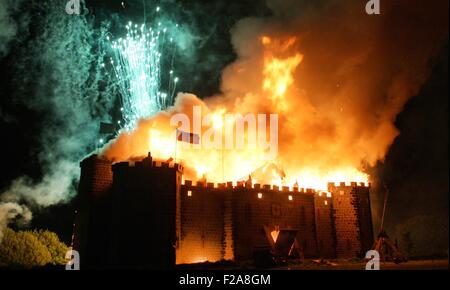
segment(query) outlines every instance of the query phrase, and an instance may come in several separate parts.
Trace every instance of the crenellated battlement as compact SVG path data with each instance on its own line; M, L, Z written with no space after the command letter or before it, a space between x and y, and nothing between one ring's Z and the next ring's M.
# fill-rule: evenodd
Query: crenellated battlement
M257 183L255 184L251 184L241 181L237 182L217 183L213 183L201 181L194 182L190 180L185 180L182 185L186 188L193 189L203 188L222 190L226 190L245 189L256 192L262 192L285 193L292 193L313 194L317 194L319 192L313 189L308 189L296 187L281 186L265 184L262 185Z
M170 162L171 161L165 161L167 162L154 160L153 159L150 153L149 152L148 156L140 161L129 161L117 163L113 164L113 168L140 168L149 167L157 169L173 169L178 172L183 173L184 171L184 167L182 164Z
M156 168L166 168L175 169L182 172L184 169L183 165L177 163L173 163L161 162L153 161L151 167ZM137 167L143 167L143 162L135 162L129 161L131 162L124 162L116 163L112 166L116 166L120 165L122 167L128 168Z
M371 187L371 183L359 182L329 182L328 184L328 188L339 188L350 187L354 188L359 187L369 188Z

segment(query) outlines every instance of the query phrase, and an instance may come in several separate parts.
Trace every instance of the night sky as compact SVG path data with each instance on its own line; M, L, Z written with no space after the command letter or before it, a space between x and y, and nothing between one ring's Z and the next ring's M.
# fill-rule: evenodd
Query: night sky
M430 60L431 74L418 94L410 99L402 112L398 116L395 123L401 133L395 140L384 161L369 169L373 183L372 200L375 219L375 234L378 230L380 210L383 197L383 183L389 188L389 193L386 227L389 233L394 234L401 240L401 233L404 227L425 237L431 231L430 226L440 229L432 235L437 243L448 250L448 208L449 203L448 124L449 101L448 78L448 35L438 55ZM181 87L185 92L193 92L202 97L210 96L220 92L220 83L221 71L236 58L230 39L230 30L239 19L251 16L260 17L270 15L271 11L262 1L256 0L222 1L182 0L175 4L171 1L162 1L161 6L170 8L171 16L190 26L198 38L195 55L190 59L180 57L177 61L184 69L180 71ZM2 162L2 171L0 177L0 189L6 189L15 178L25 175L38 180L43 174L38 158L41 147L40 132L46 124L47 112L27 105L17 99L26 99L25 91L19 89L22 85L16 66L18 56L29 41L36 37L32 27L34 22L39 22L39 9L33 8L28 33L16 37L8 51L0 60L0 122ZM57 232L66 242L70 241L72 220L72 210L70 204L35 209L31 227L48 228ZM142 1L125 1L126 9L121 5L121 1L87 1L88 8L97 25L107 17L114 19L126 16L137 21L142 17ZM421 247L419 240L416 247ZM428 5L434 5L432 0ZM113 22L113 28L118 24Z

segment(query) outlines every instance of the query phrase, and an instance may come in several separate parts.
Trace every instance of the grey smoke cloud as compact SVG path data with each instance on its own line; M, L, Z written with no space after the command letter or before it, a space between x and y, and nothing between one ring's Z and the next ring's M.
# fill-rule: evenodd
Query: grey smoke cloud
M224 70L222 86L225 98L237 108L250 107L258 111L274 111L274 106L261 87L263 80L263 61L266 51L261 44L261 37L266 36L285 41L294 36L296 40L286 53L280 51L275 56L282 58L298 53L304 57L294 76L295 81L289 92L286 101L288 105L286 122L280 122L280 151L286 153L280 156L286 167L311 164L322 164L324 168L331 164L345 163L357 167L367 164L372 165L383 159L392 142L399 133L394 124L396 117L407 101L419 91L429 75L430 63L442 44L443 39L448 31L448 1L435 1L431 4L421 1L384 1L381 16L368 16L365 11L366 0L341 1L316 1L268 0L267 4L273 11L272 17L243 19L237 23L232 32L232 40L239 59Z
M111 81L112 77L110 73L102 68L108 49L105 39L111 23L123 25L129 20L125 16L113 14L104 22L94 25L94 20L85 8L85 1L81 1L81 15L68 15L65 10L67 1L53 0L34 2L30 4L25 11L20 11L19 1L0 0L0 23L4 25L0 38L4 40L1 52L7 53L7 43L13 40L19 26L24 24L16 23L12 17L13 13L28 13L33 10L40 12L35 24L36 36L31 39L21 48L16 51L17 57L15 71L16 84L15 101L33 110L45 115L39 134L40 143L36 153L43 175L41 179L36 180L26 176L22 176L13 181L0 195L0 201L7 201L24 208L29 204L33 209L69 201L76 193L76 185L79 175L79 161L92 149L97 140L100 121L107 122L111 120L110 112L113 108L117 92ZM185 25L180 25L172 37L178 54L186 58L193 57L197 36ZM165 16L158 20L165 26L176 26L175 22ZM2 215L2 223L6 225L10 221L15 220L9 215ZM133 4L142 12L142 0ZM6 119L7 115L2 114L2 118ZM17 215L22 215L18 210Z
M9 50L10 46L10 42L15 38L19 28L19 25L14 17L14 14L17 13L20 6L23 0L0 0L0 58L7 54Z
M107 24L95 29L91 20L86 14L73 16L65 13L65 1L49 0L50 1L36 3L43 12L36 24L36 37L30 39L28 43L16 51L17 57L14 71L16 82L15 101L45 116L40 126L39 138L40 142L36 156L41 167L42 178L37 180L26 176L22 176L13 181L0 195L0 202L7 202L3 207L8 213L0 216L0 223L5 226L21 217L24 222L31 219L28 207L35 209L69 201L76 194L76 182L79 176L79 161L93 148L97 138L100 121L110 121L109 112L113 105L114 92L101 66L105 53L103 43L107 30ZM13 208L14 214L10 213Z
M64 160L58 160L56 164L51 167L40 181L36 182L26 176L23 176L13 181L11 185L6 192L3 193L0 200L11 202L20 202L21 200L25 200L34 205L45 207L60 203L66 201L72 197L74 177L78 176L79 168L78 163L63 159Z
M0 201L0 242L2 241L3 235L3 231L7 226L9 221L14 220L19 224L25 224L29 222L32 218L32 212L25 206L12 202L4 202Z

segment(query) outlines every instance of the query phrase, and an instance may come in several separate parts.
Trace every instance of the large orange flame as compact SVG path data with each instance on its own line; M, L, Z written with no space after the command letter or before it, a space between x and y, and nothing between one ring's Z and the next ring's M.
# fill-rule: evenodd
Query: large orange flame
M107 148L104 155L115 161L127 160L134 157L145 156L147 152L151 150L153 156L161 160L166 160L173 158L184 164L187 169L183 178L195 180L205 177L211 182L243 181L252 178L252 183L271 184L282 186L295 186L320 190L327 190L327 182L368 182L368 176L349 163L338 166L332 164L328 167L322 164L287 164L292 150L287 153L280 146L279 158L268 159L265 154L265 149L247 144L241 149L223 149L224 141L222 137L230 133L224 129L229 125L235 130L232 124L235 119L228 117L227 113L239 113L244 114L252 111L241 105L239 111L231 105L224 103L217 105L204 102L191 95L183 95L178 97L177 103L173 109L147 120L142 120L135 132L124 133ZM271 112L279 114L284 122L294 124L285 128L294 128L299 121L295 119L297 112L292 102L297 96L292 89L296 81L294 74L304 58L296 49L297 38L291 38L280 40L264 36L260 41L264 51L263 55L260 87L261 93L266 95L265 99L270 102ZM201 106L203 114L211 114L211 119L209 123L201 127L201 133L210 132L211 137L221 137L215 148L198 148L192 144L178 144L174 135L174 128L169 125L170 116L179 112L185 113L192 118L193 112L193 106ZM246 142L250 134L257 134L248 127L245 132L246 136Z

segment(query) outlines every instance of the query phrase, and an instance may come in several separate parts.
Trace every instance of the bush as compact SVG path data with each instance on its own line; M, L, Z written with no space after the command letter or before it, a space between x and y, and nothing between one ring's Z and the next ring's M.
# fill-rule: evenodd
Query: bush
M51 255L51 265L62 265L67 263L65 256L66 252L70 250L70 248L60 241L56 233L45 230L41 230L37 231L32 232L38 239L42 244L46 246Z
M54 233L47 231L22 231L16 232L10 229L6 228L3 233L3 238L0 244L0 266L27 268L30 268L44 266L49 264L54 265L61 265L65 263L65 254L69 249L64 243L60 242L58 236Z

